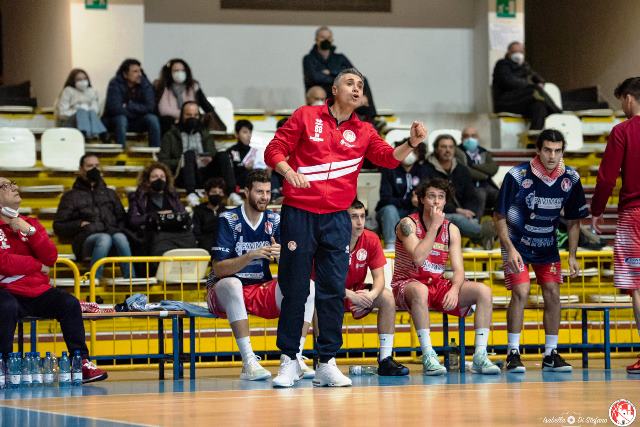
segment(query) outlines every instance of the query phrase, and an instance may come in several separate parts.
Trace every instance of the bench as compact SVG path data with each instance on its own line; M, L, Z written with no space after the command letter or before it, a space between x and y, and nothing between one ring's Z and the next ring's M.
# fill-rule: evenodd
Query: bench
M89 320L94 321L99 320L119 318L158 318L158 352L156 353L120 356L116 355L106 356L90 356L95 360L126 359L137 359L158 358L159 379L164 381L165 377L164 370L165 359L170 356L173 363L173 375L174 381L184 377L183 364L180 356L183 354L182 341L183 333L182 322L179 321L186 316L186 311L151 311L147 312L125 312L103 313L82 313L83 320ZM37 341L37 321L46 319L35 317L24 317L18 321L18 351L23 353L24 341L24 323L28 321L31 325L30 332L30 339L31 351L36 351ZM172 353L169 355L164 353L164 326L163 321L170 318L172 322L172 334L173 340ZM195 364L192 364L192 370L195 370ZM195 350L195 341L193 347Z

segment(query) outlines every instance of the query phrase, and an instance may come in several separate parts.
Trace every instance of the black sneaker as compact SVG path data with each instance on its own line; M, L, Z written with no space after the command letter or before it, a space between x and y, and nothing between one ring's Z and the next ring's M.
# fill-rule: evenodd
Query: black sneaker
M550 356L544 356L542 366L542 371L555 372L572 372L572 366L565 361L558 353L556 349L552 349Z
M506 373L525 373L527 368L522 364L519 351L514 348L509 351L506 360Z
M389 356L379 362L377 373L381 376L405 376L409 374L409 369L403 365L395 361L392 356Z

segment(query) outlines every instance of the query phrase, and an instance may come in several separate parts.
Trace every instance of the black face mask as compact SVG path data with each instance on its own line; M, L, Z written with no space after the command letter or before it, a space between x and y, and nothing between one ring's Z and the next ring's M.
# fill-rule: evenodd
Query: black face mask
M322 50L335 50L335 46L333 45L332 45L331 41L327 40L324 40L320 42L319 47Z
M150 185L151 189L156 192L163 192L166 186L166 182L165 181L161 179L158 179L150 183Z
M223 197L224 196L218 195L209 195L208 200L209 203L213 206L218 206L222 203Z
M93 183L97 183L101 181L101 174L98 168L93 168L86 172L86 177L89 182Z
M191 118L184 120L181 124L181 129L185 132L191 134L200 131L201 127L201 123L199 119L197 118Z

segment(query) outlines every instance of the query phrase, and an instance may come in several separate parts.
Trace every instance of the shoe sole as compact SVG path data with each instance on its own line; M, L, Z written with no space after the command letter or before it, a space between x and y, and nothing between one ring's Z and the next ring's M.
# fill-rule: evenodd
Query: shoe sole
M390 373L379 373L378 371L378 376L393 377L408 376L410 372L407 370L406 372Z
M261 376L252 378L248 377L243 374L240 375L240 379L242 380L253 381L260 381L265 380L269 378L271 378L271 374L269 373Z
M108 374L106 373L103 374L95 377L94 377L87 379L83 379L82 383L84 384L106 380L108 378Z
M628 369L626 370L628 374L640 374L640 369Z
M272 383L273 387L276 388L291 388L295 385L295 381L289 384L279 383L274 379L274 380Z
M348 387L352 386L352 382L344 383L328 383L317 381L314 379L311 384L315 387Z
M481 370L477 370L473 368L471 368L470 372L474 374L489 375L499 375L500 373L500 369L483 372Z
M509 373L518 373L516 374L524 373L526 372L526 368L523 366L519 366L521 367L516 367L511 369L507 369L506 372Z
M441 369L443 370L425 371L423 371L423 375L428 376L441 376L446 374L447 373L446 369Z
M545 372L572 372L572 368L571 366L565 367L556 368L544 366L542 370Z

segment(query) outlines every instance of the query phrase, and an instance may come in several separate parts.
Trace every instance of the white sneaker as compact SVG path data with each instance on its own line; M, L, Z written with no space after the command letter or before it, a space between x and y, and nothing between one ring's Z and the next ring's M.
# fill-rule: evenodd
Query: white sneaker
M189 205L189 206L194 207L198 206L200 203L200 199L196 193L191 193L187 195L186 199Z
M304 356L300 355L297 355L297 359L299 364L302 371L302 375L301 379L313 379L315 376L315 371L311 368L305 363L305 360L308 360L308 358Z
M344 387L353 385L351 379L344 375L336 365L335 358L331 358L327 363L319 363L317 369L314 379L312 380L313 386Z
M242 380L256 381L263 380L267 379L271 377L271 372L262 367L259 363L260 358L256 355L252 355L244 362L240 378Z
M280 388L284 388L293 387L296 381L297 381L303 377L302 370L297 359L293 360L287 356L283 354L280 360L280 367L277 376L272 380L273 387Z
M496 375L501 373L500 368L496 365L492 363L488 357L486 350L478 351L473 355L473 361L471 369L471 373L476 373L488 375Z

